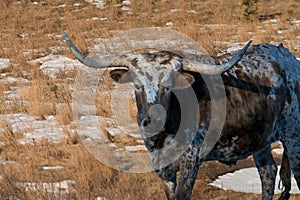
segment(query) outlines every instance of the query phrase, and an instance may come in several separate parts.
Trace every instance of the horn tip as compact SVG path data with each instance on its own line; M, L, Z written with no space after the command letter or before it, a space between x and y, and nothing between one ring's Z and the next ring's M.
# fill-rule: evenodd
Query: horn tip
M253 41L254 40L250 40L248 41L246 46L250 46Z
M65 40L68 41L69 39L69 38L63 29L62 32L61 30L63 37L64 35Z

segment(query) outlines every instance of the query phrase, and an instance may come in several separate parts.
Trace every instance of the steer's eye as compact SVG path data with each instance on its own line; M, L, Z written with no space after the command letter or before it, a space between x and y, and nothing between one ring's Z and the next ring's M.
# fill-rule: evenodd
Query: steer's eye
M143 89L142 86L138 85L135 84L134 86L136 91L141 91Z
M167 93L171 91L171 87L164 87L164 92Z

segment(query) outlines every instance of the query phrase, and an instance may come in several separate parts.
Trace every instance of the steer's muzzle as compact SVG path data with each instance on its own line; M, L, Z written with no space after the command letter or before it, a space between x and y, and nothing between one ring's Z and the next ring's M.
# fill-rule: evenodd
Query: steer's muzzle
M144 127L148 126L149 123L150 125L151 121L150 117L145 117L147 118L143 118L141 121L141 126Z
M162 105L156 104L150 107L148 111L148 115L146 116L139 115L139 117L138 118L140 127L144 135L144 137L150 137L159 133L164 130L165 123L167 118L165 110Z

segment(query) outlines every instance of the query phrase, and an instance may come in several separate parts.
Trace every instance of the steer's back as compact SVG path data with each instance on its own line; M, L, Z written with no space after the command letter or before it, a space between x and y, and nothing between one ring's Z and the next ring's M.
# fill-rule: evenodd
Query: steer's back
M227 110L225 122L221 137L209 155L207 156L207 160L216 159L229 164L246 157L261 149L268 144L281 138L285 134L287 126L295 131L300 129L300 110L298 98L300 98L300 89L298 80L300 80L300 62L285 48L282 45L276 46L269 44L260 44L249 49L242 59L237 65L222 76L225 85L227 100L226 110ZM232 54L226 54L220 58L219 62L224 62L229 59Z

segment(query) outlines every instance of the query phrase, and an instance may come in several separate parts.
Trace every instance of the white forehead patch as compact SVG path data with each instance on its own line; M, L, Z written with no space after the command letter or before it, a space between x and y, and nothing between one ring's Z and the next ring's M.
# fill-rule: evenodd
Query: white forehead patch
M133 80L142 86L144 87L144 91L146 95L147 101L147 103L154 103L157 98L157 96L159 88L159 84L162 82L171 82L172 75L177 68L178 70L179 61L175 59L171 59L168 63L164 64L161 64L162 58L158 58L150 61L142 55L135 55L137 67L133 67L132 71L133 71L136 76L137 80Z

